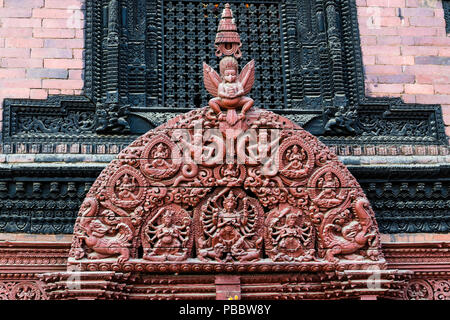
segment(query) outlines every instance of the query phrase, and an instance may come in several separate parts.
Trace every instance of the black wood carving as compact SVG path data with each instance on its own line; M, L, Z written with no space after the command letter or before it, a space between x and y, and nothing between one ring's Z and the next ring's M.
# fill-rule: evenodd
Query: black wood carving
M132 141L135 136L162 123L179 113L206 105L209 97L202 85L202 60L216 68L217 60L211 48L223 3L191 0L86 0L86 60L84 95L79 97L54 96L45 101L6 99L4 106L3 142L82 141ZM272 110L286 116L330 144L448 144L439 105L406 104L396 98L367 98L364 93L364 80L355 0L250 0L245 2L230 0L241 36L243 56L256 61L256 79L252 94L257 106Z

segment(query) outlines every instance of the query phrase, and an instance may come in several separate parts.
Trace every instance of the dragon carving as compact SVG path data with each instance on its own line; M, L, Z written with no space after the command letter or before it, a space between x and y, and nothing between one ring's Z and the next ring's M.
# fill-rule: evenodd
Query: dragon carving
M326 248L325 259L332 262L338 262L336 255L347 254L351 254L366 246L366 244L376 238L376 233L370 231L373 225L371 217L367 210L369 206L368 200L361 198L356 200L353 209L357 219L350 219L350 211L347 209L337 214L329 213L324 219L319 231L322 236L323 244L324 248ZM372 246L375 244L371 243L369 244ZM369 258L373 258L369 254Z

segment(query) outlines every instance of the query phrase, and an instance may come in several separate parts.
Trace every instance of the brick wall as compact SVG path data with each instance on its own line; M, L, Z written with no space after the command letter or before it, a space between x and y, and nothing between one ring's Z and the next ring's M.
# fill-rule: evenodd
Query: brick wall
M441 0L357 0L362 53L365 73L366 95L375 96L401 97L406 103L437 104L442 104L447 135L450 135L450 35L446 35L444 15Z
M83 0L0 0L0 103L2 104L4 98L21 98L44 99L50 94L81 94L83 86L83 61L82 57L84 44L84 13L82 9Z

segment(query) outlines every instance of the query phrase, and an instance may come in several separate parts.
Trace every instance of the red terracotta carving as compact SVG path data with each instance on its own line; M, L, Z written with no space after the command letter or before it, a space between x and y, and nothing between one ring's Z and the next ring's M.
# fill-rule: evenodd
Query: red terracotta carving
M144 259L152 261L181 261L187 259L191 254L193 238L191 235L191 218L188 212L177 205L174 204L163 207L156 211L154 215L150 215L148 220L143 225L143 229L141 233L141 239L144 251Z
M210 66L204 65L205 87L216 97L210 101L209 106L181 115L138 138L104 169L90 190L81 208L74 230L74 236L68 264L79 266L81 272L107 271L124 272L174 273L311 272L319 276L309 281L316 284L326 278L333 282L338 275L326 276L326 272L341 272L340 276L356 280L359 291L362 281L380 271L384 280L396 274L387 269L380 248L377 225L370 205L357 181L331 151L315 137L287 119L268 111L252 108L253 100L245 96L251 89L254 79L254 61L248 63L239 76L237 60L240 56L240 42L228 4L223 14L216 43L218 55L225 55L220 64L221 77ZM344 293L343 289L336 288L329 295L354 296L363 291ZM377 294L367 288L365 294ZM301 297L287 293L285 297ZM286 290L280 284L277 290ZM240 108L239 117L235 111Z
M262 222L263 210L256 199L248 197L244 191L240 189L234 189L226 188L222 189L218 189L196 208L195 216L197 228L196 233L196 241L198 258L203 261L208 261L210 258L220 262L242 261L255 261L260 259L263 239L262 236Z

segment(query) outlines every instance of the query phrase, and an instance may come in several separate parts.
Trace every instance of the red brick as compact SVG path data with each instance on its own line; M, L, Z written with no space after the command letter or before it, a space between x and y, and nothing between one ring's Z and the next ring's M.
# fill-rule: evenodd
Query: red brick
M76 59L83 59L84 49L73 49L73 58Z
M405 84L405 93L408 94L432 94L434 93L434 89L432 85L420 84Z
M74 90L62 89L64 90L61 90L60 94L67 95L74 95Z
M32 16L32 9L30 8L0 8L0 17L15 18L28 18Z
M83 67L83 60L79 59L44 59L44 68L66 69L82 69Z
M69 79L74 80L83 80L83 70L70 70L69 73Z
M374 45L377 43L377 37L375 36L361 36L360 39L361 46Z
M48 92L48 94L52 95L53 94L60 94L61 91L57 89L49 89Z
M438 94L449 94L450 96L450 84L436 84L434 85L435 93Z
M20 38L31 38L33 33L32 32L33 28L0 28L0 37L7 38L13 38L11 37Z
M44 40L44 47L53 48L83 48L84 46L84 40L80 39L48 39Z
M42 21L41 19L31 18L1 18L2 27L4 27L8 28L20 26L22 28L34 28L41 27Z
M445 27L445 21L443 18L433 17L410 17L409 20L410 25L415 26L435 27Z
M426 16L430 17L435 16L435 9L431 8L426 8L420 7L422 8L400 8L400 13L402 16L409 17L426 17Z
M70 7L76 7L81 8L82 5L84 1L82 0L45 0L45 7L48 8L59 8L66 9Z
M0 69L0 78L25 78L25 69L17 68L11 68L7 69Z
M37 29L33 29L33 33L34 37L39 38L54 38L58 39L65 38L74 38L75 36L75 31L72 29L53 29L39 28L35 28Z
M415 42L417 46L418 45L422 45L427 46L427 45L432 46L450 46L450 37L417 37Z
M47 90L41 89L31 89L30 92L30 98L33 99L47 99L48 95L48 94Z
M450 57L430 56L416 56L415 59L415 64L419 65L423 64L421 65L450 65Z
M446 135L450 137L450 126L447 126L445 129L445 131Z
M25 58L30 57L30 50L32 49L26 48L0 48L0 57L8 57Z
M378 7L404 7L405 5L405 0L366 0L367 2L367 6Z
M409 66L405 66L404 69L404 73L411 74L416 74L439 75L450 75L450 66L434 65L413 65Z
M397 94L404 92L404 88L403 84L369 84L367 87L368 92L386 93L388 94L395 93L399 93Z
M414 57L412 56L377 56L376 59L376 64L381 65L413 65L414 63Z
M432 73L428 74L424 74L420 73L416 75L416 82L418 83L431 84L446 84L450 83L450 74L445 75L439 74L434 74Z
M374 35L378 36L389 35L398 35L399 33L399 28L393 27L389 27L377 28L373 25L369 24L368 26L366 23L360 23L359 26L360 34L363 35Z
M17 48L42 48L43 46L43 40L41 39L35 39L31 38L27 39L23 38L10 38L6 39L6 47Z
M44 0L4 0L4 6L6 7L10 7L17 8L15 7L26 8L35 8L42 7L44 4Z
M33 48L31 51L31 57L34 58L72 58L72 50L68 49L52 48Z
M41 8L37 8L32 10L32 16L37 18L41 18L62 19L66 19L72 17L73 13L73 11L65 9L57 9Z
M377 37L377 43L380 45L400 45L402 42L402 37L398 36L384 36L380 37Z
M366 0L356 0L356 5L358 8L367 6Z
M450 56L450 47L448 48L439 48L439 56Z
M415 95L403 94L401 96L402 100L406 103L416 103L416 97Z
M41 80L33 79L8 79L4 80L0 80L0 87L3 88L40 88L41 86Z
M358 10L358 16L368 17L372 17L376 14L378 14L382 17L393 17L397 16L397 9L395 8L390 8L370 7L359 7Z
M450 114L444 114L443 117L444 124L448 126L450 125Z
M375 56L364 55L363 58L363 64L366 65L374 65L375 63Z
M36 68L43 67L43 59L31 59L11 58L2 58L1 61L1 67L6 68Z
M57 88L61 90L68 89L81 89L85 83L81 80L60 80L48 79L44 79L42 85L43 88Z
M424 27L414 27L408 26L410 27L400 28L398 30L398 34L401 36L411 36L415 37L430 36L434 36L438 33L436 28Z
M45 28L72 28L72 26L71 19L64 18L66 19L43 19L42 23L42 27Z
M401 54L405 56L430 56L437 55L438 53L438 48L434 47L418 46L401 46Z
M416 95L416 99L417 103L428 104L450 104L450 95L439 95L436 94L432 95Z
M401 66L383 65L372 65L374 66L368 65L370 66L364 66L365 72L365 73L370 74L398 74L402 72L402 70Z
M80 39L84 39L84 30L82 29L76 29L75 32L75 38Z
M28 88L1 88L0 86L0 97L5 98L29 98L30 93L30 89Z
M375 46L368 46L362 47L362 53L365 55L377 55L392 56L396 56L400 55L400 47L396 46L384 46L379 45Z
M396 75L379 75L378 78L378 82L380 83L391 84L396 83L401 84L410 83L414 83L415 79L415 75L403 74L398 74Z
M419 7L419 0L406 0L405 5L406 3L406 7Z
M382 27L394 27L399 26L397 27L403 26L407 26L409 25L407 21L404 20L406 19L401 19L398 17L384 17L383 14L379 20L379 25Z

